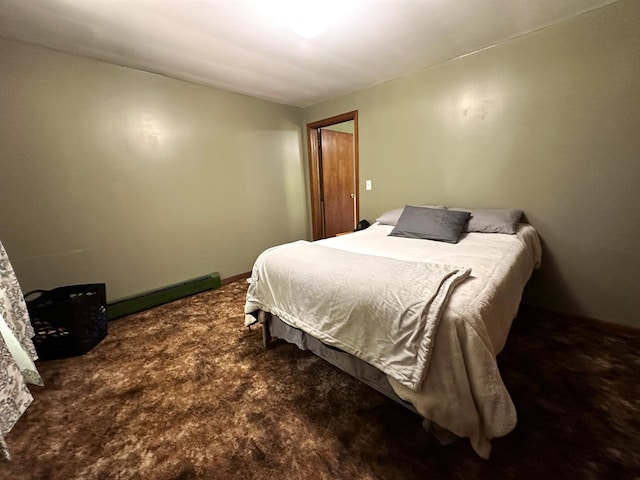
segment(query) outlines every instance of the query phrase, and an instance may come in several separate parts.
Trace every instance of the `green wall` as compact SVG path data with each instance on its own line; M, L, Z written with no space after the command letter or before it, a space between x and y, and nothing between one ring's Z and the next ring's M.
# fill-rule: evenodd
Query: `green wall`
M0 39L0 239L7 249L24 291L73 283L106 282L110 300L217 271L223 278L250 270L257 255L267 247L307 236L307 204L301 149L301 110L13 41Z
M271 245L308 237L310 229L306 149L303 137L306 123L354 110L359 110L361 217L372 220L385 210L409 203L443 203L451 206L523 208L545 244L542 270L535 274L525 295L527 302L566 312L639 326L640 296L636 285L640 260L640 204L636 190L640 173L640 1L623 0L581 16L409 76L304 109L293 108L0 38L0 238L9 252L24 290L105 280L111 300L215 271L226 277L248 271L259 252ZM367 178L373 181L373 191L363 189Z
M355 124L353 120L348 121L344 122L328 126L329 127L323 127L323 130L328 130L340 132L353 134L355 130Z
M437 203L451 206L523 208L530 223L538 229L544 245L543 266L526 290L526 301L553 309L601 319L640 326L640 297L637 284L640 270L640 204L638 190L640 174L640 2L629 0L618 2L567 21L390 82L304 109L304 123L355 110L359 110L361 217L373 220L383 211L410 203L416 204ZM373 190L365 192L364 183L369 178L373 183Z

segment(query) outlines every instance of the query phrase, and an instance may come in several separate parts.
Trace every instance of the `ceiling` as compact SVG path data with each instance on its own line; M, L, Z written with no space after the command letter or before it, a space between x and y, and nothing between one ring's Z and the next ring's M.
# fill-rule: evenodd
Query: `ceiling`
M303 107L387 81L478 50L605 5L618 0L317 0L281 0L0 0L0 36L26 41L55 49L289 105ZM299 37L290 27L295 9L310 6L312 20L325 19L327 23L323 32L312 38Z

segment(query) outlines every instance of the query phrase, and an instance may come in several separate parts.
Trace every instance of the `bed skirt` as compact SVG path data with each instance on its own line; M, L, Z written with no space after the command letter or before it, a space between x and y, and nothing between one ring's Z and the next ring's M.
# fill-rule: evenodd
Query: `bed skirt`
M270 348L272 338L278 338L295 345L302 350L307 350L377 391L395 402L416 414L421 420L424 429L435 437L441 444L446 445L451 443L459 437L420 415L411 403L400 398L393 390L385 374L378 369L364 361L335 347L329 346L303 331L287 324L274 315L261 311L258 316L263 330L264 345L266 349Z

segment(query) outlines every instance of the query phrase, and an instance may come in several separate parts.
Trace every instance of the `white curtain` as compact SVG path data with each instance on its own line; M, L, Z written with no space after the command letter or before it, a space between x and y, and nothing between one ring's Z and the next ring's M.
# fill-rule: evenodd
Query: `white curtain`
M8 460L10 457L4 437L12 428L33 400L26 383L42 385L42 380L33 362L38 357L32 341L34 333L28 314L24 298L13 269L2 243L0 241L0 460Z

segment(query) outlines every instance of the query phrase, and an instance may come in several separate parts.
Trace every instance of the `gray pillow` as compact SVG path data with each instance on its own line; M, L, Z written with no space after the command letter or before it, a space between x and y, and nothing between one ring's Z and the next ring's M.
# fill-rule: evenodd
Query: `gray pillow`
M399 208L397 209L389 210L376 219L376 223L377 222L382 225L395 225L402 214L403 208Z
M457 243L462 233L463 228L470 216L470 212L452 211L444 209L418 207L406 205L396 225L389 236L434 240L452 243Z
M397 209L389 210L376 219L376 223L377 222L382 225L396 225L404 209L402 207ZM432 205L428 205L423 207L414 207L417 208L425 208L446 209L446 206Z
M523 210L511 209L469 209L458 208L450 210L469 212L472 215L464 231L469 232L494 233L515 234L520 220L523 214Z

